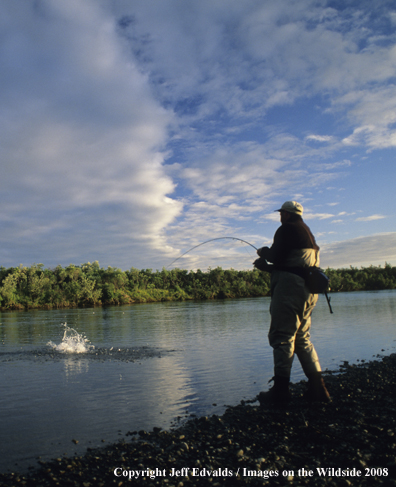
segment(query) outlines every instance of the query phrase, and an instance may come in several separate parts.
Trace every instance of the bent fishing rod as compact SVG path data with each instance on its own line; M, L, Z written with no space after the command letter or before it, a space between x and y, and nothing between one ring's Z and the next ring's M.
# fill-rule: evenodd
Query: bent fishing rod
M178 257L170 264L166 267L168 268L185 255L195 249L203 245L213 241L224 239L238 240L252 247L256 250L258 250L255 246L245 240L236 237L232 237L227 236L223 237L219 237L208 240L197 245L191 248Z
M207 240L191 248L178 257L170 264L166 267L168 268L185 255L195 249L203 245L217 240L226 239L237 240L242 242L250 246L256 250L257 251L258 250L254 245L250 243L245 240L235 237L232 237L227 236L223 237L219 237ZM330 313L333 313L329 298L326 290L324 292L330 311ZM273 266L266 264L267 267L264 268L256 267L260 270L265 270L269 272L271 272L270 270Z

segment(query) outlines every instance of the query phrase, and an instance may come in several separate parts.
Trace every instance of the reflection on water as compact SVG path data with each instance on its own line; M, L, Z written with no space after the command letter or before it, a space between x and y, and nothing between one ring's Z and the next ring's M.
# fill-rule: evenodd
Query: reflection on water
M116 441L130 431L170 426L177 417L223 413L225 405L236 405L243 399L251 399L260 391L268 388L267 382L272 376L272 353L267 340L269 325L269 298L237 300L165 303L105 308L0 313L0 379L1 383L0 408L2 419L0 450L0 471L16 467L21 469L34 462L38 455L48 458L66 454L82 453L88 447L103 446L103 442ZM344 361L369 360L378 354L395 352L396 294L393 290L384 292L336 294L332 298L334 314L330 315L325 298L321 296L313 316L312 338L323 368L335 369ZM293 367L292 380L300 380L304 376L296 359ZM63 348L68 349L79 353L64 353ZM71 442L77 438L78 446ZM83 344L87 350L78 349Z
M74 376L84 373L87 373L89 368L89 361L88 359L84 359L74 360L70 358L66 358L64 361L65 378L68 380Z

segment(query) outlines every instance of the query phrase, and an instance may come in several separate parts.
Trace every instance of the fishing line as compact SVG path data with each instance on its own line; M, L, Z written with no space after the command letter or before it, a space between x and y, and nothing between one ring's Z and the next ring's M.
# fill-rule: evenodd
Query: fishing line
M235 237L231 237L225 236L227 237L220 237L211 239L201 243L193 247L185 252L177 258L170 264L167 267L167 268L174 264L174 263L185 255L198 247L199 247L210 242L222 239L226 239L237 240L242 242L252 247L256 250L258 249L255 246L248 242L242 239Z

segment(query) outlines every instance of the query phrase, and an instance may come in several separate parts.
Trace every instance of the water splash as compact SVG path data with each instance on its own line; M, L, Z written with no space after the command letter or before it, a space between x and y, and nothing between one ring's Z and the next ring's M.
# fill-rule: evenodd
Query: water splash
M61 324L65 328L63 337L61 343L57 345L51 341L46 344L56 351L66 353L85 353L95 348L84 335L79 334L77 331L69 327L66 322Z

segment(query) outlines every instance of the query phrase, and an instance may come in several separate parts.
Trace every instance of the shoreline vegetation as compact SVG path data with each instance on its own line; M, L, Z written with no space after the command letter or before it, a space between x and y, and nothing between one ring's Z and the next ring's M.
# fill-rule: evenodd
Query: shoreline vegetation
M218 299L268 296L270 292L270 274L256 269L240 271L218 267L204 272L200 270L190 271L178 268L153 272L152 269L139 270L135 268L125 271L114 267L102 268L96 261L78 266L71 264L65 268L58 266L52 269L44 268L44 264L34 264L30 267L21 266L9 268L0 267L0 310L21 310L45 308L50 309L79 307L102 306L168 301ZM324 270L330 279L330 292L365 291L391 289L396 289L396 268L385 262L385 266L356 267L336 269L328 268Z
M40 466L26 474L13 471L0 474L0 483L4 486L57 486L94 487L137 485L146 487L161 486L177 487L194 486L246 485L253 486L272 485L349 486L396 485L396 353L383 357L377 356L377 360L351 365L345 361L338 371L326 372L326 384L332 397L332 403L310 404L303 400L303 392L307 386L305 380L291 385L293 400L286 408L258 406L254 399L243 401L238 406L228 406L223 415L193 417L175 429L165 430L155 427L151 431L127 432L128 439L97 449L88 448L82 456L64 456L46 462L40 461Z

